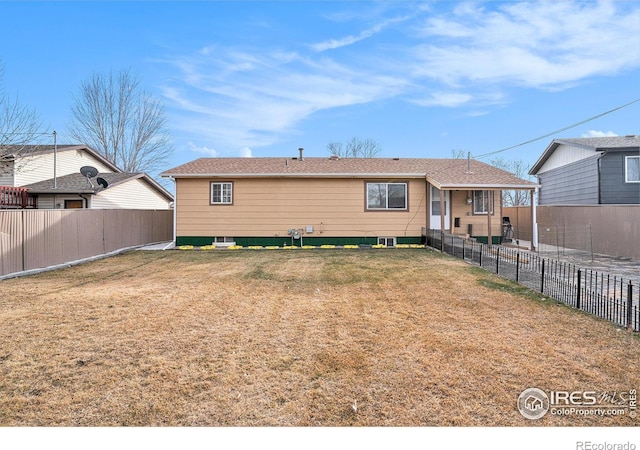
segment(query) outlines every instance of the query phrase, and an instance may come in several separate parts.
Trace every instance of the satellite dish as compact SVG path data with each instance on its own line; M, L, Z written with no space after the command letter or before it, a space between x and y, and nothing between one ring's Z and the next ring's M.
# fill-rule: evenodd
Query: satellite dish
M104 178L98 177L97 180L98 185L99 185L104 189L106 189L108 187L108 183Z
M97 176L98 172L99 171L95 168L91 166L85 166L81 167L80 172L86 178L92 189L94 189L95 188L93 184L90 179L91 178Z
M80 173L87 178L91 178L97 176L99 171L95 168L90 166L84 166L80 168Z

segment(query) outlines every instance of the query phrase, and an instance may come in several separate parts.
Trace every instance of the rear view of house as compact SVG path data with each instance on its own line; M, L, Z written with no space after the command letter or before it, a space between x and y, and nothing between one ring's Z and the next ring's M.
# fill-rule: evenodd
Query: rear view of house
M164 172L161 176L173 178L176 184L176 243L198 245L234 243L241 245L263 245L382 244L390 246L402 243L420 243L427 229L439 229L458 234L468 234L483 239L500 237L502 223L501 206L501 190L514 189L534 190L537 185L517 178L512 174L480 162L455 159L393 158L306 158L301 153L297 158L202 158Z

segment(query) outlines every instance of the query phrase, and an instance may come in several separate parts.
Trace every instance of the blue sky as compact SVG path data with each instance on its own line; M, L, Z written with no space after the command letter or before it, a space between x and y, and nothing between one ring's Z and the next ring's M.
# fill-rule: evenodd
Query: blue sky
M296 156L298 147L304 147L306 156L328 156L327 143L356 137L378 141L384 157L450 157L454 149L478 156L525 142L640 98L640 1L433 2L387 1L315 1L77 2L0 2L3 29L0 39L0 57L5 65L4 92L18 96L22 103L37 110L47 130L56 130L63 144L74 94L91 73L129 68L141 78L144 88L164 101L175 151L165 170L202 156ZM554 137L640 134L640 102L561 133L494 156L533 163Z

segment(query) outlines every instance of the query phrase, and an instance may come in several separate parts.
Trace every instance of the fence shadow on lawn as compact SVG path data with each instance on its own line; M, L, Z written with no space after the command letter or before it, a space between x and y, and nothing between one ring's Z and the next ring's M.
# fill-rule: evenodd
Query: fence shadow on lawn
M458 236L444 233L438 230L429 230L426 237L426 245L481 267L488 271L512 280L567 305L610 321L616 325L636 332L640 331L640 286L619 276L583 268L571 263L545 258L533 253L496 245L491 246Z

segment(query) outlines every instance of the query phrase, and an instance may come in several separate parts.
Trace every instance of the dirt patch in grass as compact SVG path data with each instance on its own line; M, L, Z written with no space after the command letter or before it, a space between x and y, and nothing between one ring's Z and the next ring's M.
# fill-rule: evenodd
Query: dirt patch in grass
M626 426L639 424L631 417L565 417L548 414L537 422L522 418L515 405L520 392L532 386L548 391L624 392L640 387L640 338L600 320L570 309L456 260L423 250L314 250L310 251L207 251L135 252L67 269L0 283L0 425L131 426L546 426Z

